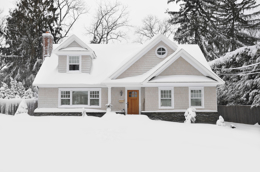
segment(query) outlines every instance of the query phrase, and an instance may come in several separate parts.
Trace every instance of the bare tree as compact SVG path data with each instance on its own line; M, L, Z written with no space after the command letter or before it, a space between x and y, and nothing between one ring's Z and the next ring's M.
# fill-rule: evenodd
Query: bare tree
M116 1L112 3L113 2L108 2L102 1L98 4L98 8L94 17L94 19L92 23L89 27L86 28L87 34L90 34L93 38L92 37L91 43L96 44L107 44L111 41L115 40L119 41L122 39L126 39L126 31L122 29L131 26L129 25L128 24L128 18L129 14L127 10L127 7L120 3Z
M167 19L165 19L162 21L159 20L158 17L157 17L153 15L149 15L142 20L143 24L141 27L137 27L135 32L138 36L137 40L135 42L143 43L144 42L150 39L156 35L158 34L162 34L166 36L167 37L173 36L176 30L173 25L170 24Z
M88 9L84 0L55 0L55 3L57 7L58 19L58 26L61 30L62 27L62 33L61 38L53 41L57 44L59 40L67 36L67 35L71 29L74 24L82 14L86 14L88 11Z

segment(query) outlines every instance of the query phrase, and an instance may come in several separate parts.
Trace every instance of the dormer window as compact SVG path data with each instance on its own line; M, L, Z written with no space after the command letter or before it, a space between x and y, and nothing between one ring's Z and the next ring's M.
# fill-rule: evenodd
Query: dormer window
M69 56L69 71L80 71L80 56Z

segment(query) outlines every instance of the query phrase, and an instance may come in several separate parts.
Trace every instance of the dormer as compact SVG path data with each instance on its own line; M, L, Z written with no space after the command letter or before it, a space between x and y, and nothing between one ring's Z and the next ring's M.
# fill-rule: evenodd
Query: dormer
M95 52L75 35L72 35L58 46L55 50L54 53L59 56L58 57L58 72L63 73L74 73L72 72L90 73L91 71L92 64L92 60L96 58Z

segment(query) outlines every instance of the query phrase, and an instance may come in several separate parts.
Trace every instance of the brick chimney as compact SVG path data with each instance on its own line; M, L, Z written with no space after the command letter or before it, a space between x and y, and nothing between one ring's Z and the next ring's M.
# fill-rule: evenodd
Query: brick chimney
M42 34L43 40L43 59L44 61L45 57L50 57L52 52L53 46L53 38L52 34L47 31L47 32Z

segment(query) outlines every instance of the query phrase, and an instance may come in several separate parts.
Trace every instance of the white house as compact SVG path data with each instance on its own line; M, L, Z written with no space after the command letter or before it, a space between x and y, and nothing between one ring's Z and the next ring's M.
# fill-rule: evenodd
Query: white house
M59 45L52 45L52 36L48 33L43 34L44 54L44 61L34 81L33 85L38 86L39 90L38 108L35 111L35 115L80 115L84 107L88 115L102 116L106 111L106 104L112 104L112 111L129 114L143 114L147 115L151 118L157 118L166 120L179 121L184 120L183 114L186 109L190 107L195 107L197 111L197 116L198 122L214 122L218 119L217 112L217 101L216 86L225 82L213 72L207 62L198 45L179 45L162 35L156 36L144 45L138 44L88 44L73 34Z

